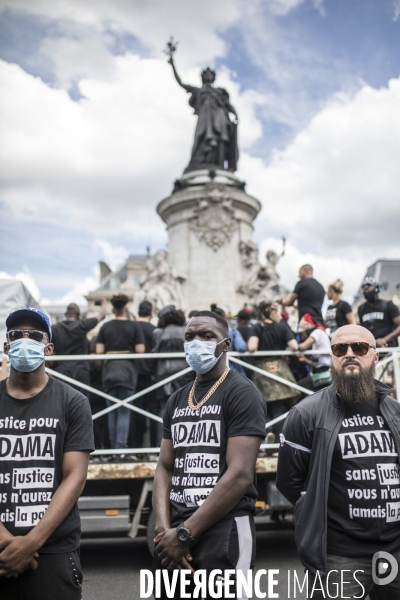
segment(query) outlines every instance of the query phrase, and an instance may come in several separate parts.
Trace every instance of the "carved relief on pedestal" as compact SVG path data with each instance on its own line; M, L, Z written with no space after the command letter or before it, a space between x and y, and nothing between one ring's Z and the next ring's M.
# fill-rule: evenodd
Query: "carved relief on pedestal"
M237 229L238 225L231 199L229 197L226 190L226 186L211 183L205 186L206 196L198 200L197 206L194 210L195 216L191 219L190 228L196 232L200 241L204 242L215 251L216 251L231 239L233 232Z
M151 256L148 248L148 254L146 260L146 273L142 279L140 286L141 288L135 297L135 306L144 300L148 300L153 303L153 308L156 314L162 307L173 303L177 308L186 309L182 285L185 280L185 278L177 274L174 268L170 265L168 257L168 252L164 250L158 250L154 256Z
M276 266L285 251L285 240L283 237L283 247L282 252L279 256L274 250L269 250L266 255L267 263L264 267L260 264L258 256L258 245L251 241L241 241L239 245L239 250L241 257L245 276L242 282L237 287L238 292L257 303L263 300L269 301L278 298L282 293L283 289L280 283L280 277L276 270Z

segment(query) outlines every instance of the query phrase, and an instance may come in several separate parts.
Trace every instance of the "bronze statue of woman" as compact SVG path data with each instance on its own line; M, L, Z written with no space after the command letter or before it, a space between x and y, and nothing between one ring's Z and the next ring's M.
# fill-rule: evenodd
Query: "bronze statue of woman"
M237 168L238 153L237 140L237 128L238 120L236 111L229 101L229 93L223 88L218 88L213 85L217 74L208 67L201 72L202 84L201 88L185 84L181 80L176 70L173 57L176 47L172 39L167 45L169 49L165 52L169 55L169 62L172 67L175 78L179 85L191 94L189 105L194 108L194 112L198 117L190 163L184 172L205 168L215 168L224 169L234 172ZM231 113L235 117L232 121L230 117Z

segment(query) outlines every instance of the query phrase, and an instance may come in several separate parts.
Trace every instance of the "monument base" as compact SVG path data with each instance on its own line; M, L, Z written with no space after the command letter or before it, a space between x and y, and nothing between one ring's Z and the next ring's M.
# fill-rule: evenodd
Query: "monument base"
M175 184L173 193L159 203L156 210L167 226L169 241L169 262L182 282L183 293L187 311L195 309L209 309L212 303L223 304L234 313L250 300L245 293L238 291L249 275L241 250L244 244L252 244L253 222L261 208L259 201L245 192L245 184L228 171L208 168L185 173Z
M185 169L183 174L192 173L196 171L200 171L207 170L208 172L215 173L217 170L220 171L222 170L220 165L216 164L198 164L194 165L189 163L189 164ZM223 172L228 172L233 174L234 171L231 169L223 169Z

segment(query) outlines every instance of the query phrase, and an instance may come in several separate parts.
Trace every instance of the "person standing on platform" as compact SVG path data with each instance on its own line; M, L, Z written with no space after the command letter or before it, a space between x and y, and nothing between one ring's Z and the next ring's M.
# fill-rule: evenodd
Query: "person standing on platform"
M125 294L118 294L111 298L115 319L109 321L102 326L97 337L96 354L119 354L144 353L145 349L143 334L137 323L129 319L128 298ZM118 399L123 400L134 394L136 390L138 367L133 360L125 359L107 360L103 366L102 377L103 388L105 392ZM108 419L110 443L113 449L123 449L127 446L131 415L131 410L127 407L121 406L108 413ZM108 407L115 404L107 399ZM123 457L123 453L119 453Z
M237 326L236 329L241 335L244 341L247 345L250 335L252 327L251 322L252 313L246 309L241 309L238 313L236 317ZM241 357L241 360L251 365L255 365L256 360L255 358L246 356L247 357ZM244 374L250 379L252 378L252 374L253 372L249 369L243 367Z
M258 308L260 316L259 322L251 328L248 346L249 352L264 351L282 351L286 350L297 351L298 345L295 336L286 323L281 317L278 304L270 302L261 302ZM293 388L261 374L252 372L252 381L263 396L267 404L268 420L272 420L286 413L300 397L300 393ZM259 358L255 366L267 372L293 383L297 383L284 356L265 356ZM273 443L282 430L283 421L277 421L267 433L267 443Z
M400 532L398 506L400 491L400 431L400 403L391 397L392 389L374 379L374 371L379 357L373 335L365 328L355 325L340 327L334 334L331 345L333 384L308 397L293 407L284 424L278 461L277 488L295 507L296 522L295 539L301 562L308 571L310 587L308 597L314 599L339 597L378 600L398 600L400 596L400 575L396 572L400 559ZM386 572L376 569L387 561ZM322 580L314 579L318 571ZM385 575L394 575L389 582ZM317 588L311 593L314 580ZM375 553L390 553L383 557Z
M398 346L398 337L400 334L400 313L399 309L391 300L387 301L379 298L379 283L371 277L366 277L363 282L362 287L363 292L366 302L358 307L358 311L359 323L371 332L375 338L377 347L393 347Z
M93 420L93 425L95 446L96 450L101 449L106 449L110 448L108 425L108 417L107 414ZM102 378L102 373L103 361L99 359L90 361L90 386L96 390L103 391ZM88 396L93 416L107 407L106 400L101 396L100 396L93 391L88 394ZM90 339L90 353L95 356L96 353L96 348L97 336ZM94 462L102 462L105 457L95 456L90 458Z
M138 307L138 317L137 324L142 333L144 341L146 354L151 353L153 346L153 332L156 328L151 322L153 307L151 302L147 301L142 301ZM143 437L146 430L146 416L137 413L131 423L129 438L129 446L133 448L140 448L143 443ZM152 364L154 361L146 359L140 359L138 362L138 377L136 389L137 392L144 390L152 385ZM147 411L151 405L151 396L151 392L133 402L134 405Z
M86 334L96 327L98 323L104 319L106 315L106 299L101 301L101 307L97 316L93 318L81 318L79 306L74 303L68 304L65 315L65 319L56 324L52 327L54 350L55 355L83 355L90 354L90 344ZM90 368L89 361L85 360L81 361L58 361L52 368L59 373L69 377L90 386ZM77 386L77 390L81 389Z
M230 351L243 352L247 352L247 344L240 332L237 328L230 327L228 318L225 311L221 308L220 308L215 304L211 304L211 312L215 313L219 315L227 322L228 328L228 336L230 337L231 341ZM244 369L241 365L237 364L232 361L229 366L233 370L243 375L243 376L247 376Z
M299 319L299 323L304 314L308 313L321 323L323 323L322 310L322 305L324 301L325 291L323 287L313 276L313 266L306 264L299 269L299 276L300 280L296 285L293 292L286 298L281 298L280 303L284 306L292 306L297 299L297 304Z
M167 305L160 310L158 314L159 319L157 328L153 332L153 353L168 353L183 352L184 337L185 329L185 315L182 310L176 309L175 305ZM162 417L169 396L175 391L193 379L192 373L188 373L170 382L163 385L154 391L154 395L151 400L151 412L156 415ZM188 367L184 358L160 358L155 360L155 384ZM150 424L151 444L152 447L160 446L162 437L162 424L152 419Z
M260 444L265 434L265 401L250 380L227 368L227 355L230 345L227 323L220 315L207 311L200 311L188 322L185 333L185 349L186 361L196 374L196 380L175 392L169 399L163 417L164 428L161 449L154 480L153 503L156 536L153 569L168 569L172 578L176 569L206 570L207 576L213 569L238 569L245 573L254 566L255 554L255 532L253 516L257 494L255 476L255 466ZM170 597L162 584L161 599ZM173 598L182 598L178 590Z
M251 330L251 323L250 325L251 317L251 313L245 309L241 309L238 313L236 317L237 323L237 329L240 333L245 342L247 343L249 339Z
M300 355L297 360L308 365L312 371L310 375L298 381L299 385L311 391L315 391L330 384L332 380L330 370L331 365L330 346L330 340L325 330L325 326L309 314L304 314L299 325L299 330L302 342L297 346L300 351L311 350L324 351L327 353L308 356Z
M144 301L139 304L138 311L138 318L137 323L144 337L145 349L145 353L151 353L154 344L153 339L153 333L156 328L151 322L153 315L153 307L151 302L147 301ZM144 359L140 361L140 363L146 365L141 367L138 380L138 389L144 389L147 385L141 386L141 378L148 377L152 371L151 366L151 362Z
M355 318L350 305L346 302L342 300L343 283L339 278L336 281L328 286L327 295L329 300L334 302L328 306L325 321L325 326L330 329L331 337L338 328L348 324L355 324Z
M0 382L0 424L1 428L0 491L0 599L5 600L80 600L82 596L82 574L79 555L80 537L80 520L77 502L86 482L89 455L94 449L92 419L88 399L75 389L56 378L47 376L45 369L45 358L53 353L51 324L47 315L34 308L14 310L6 319L7 339L4 349L11 363L9 378Z

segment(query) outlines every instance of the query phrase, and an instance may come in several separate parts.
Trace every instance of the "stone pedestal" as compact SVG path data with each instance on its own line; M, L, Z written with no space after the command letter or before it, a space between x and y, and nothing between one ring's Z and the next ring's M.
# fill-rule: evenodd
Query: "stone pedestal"
M212 303L229 305L232 311L238 311L248 299L236 290L246 277L239 247L241 242L252 243L253 222L261 208L259 201L245 192L244 183L239 180L230 171L218 170L205 170L186 172L181 179L176 181L174 192L158 204L157 212L167 225L169 241L169 261L178 276L184 279L183 288L186 304L186 312L195 309L209 309Z

